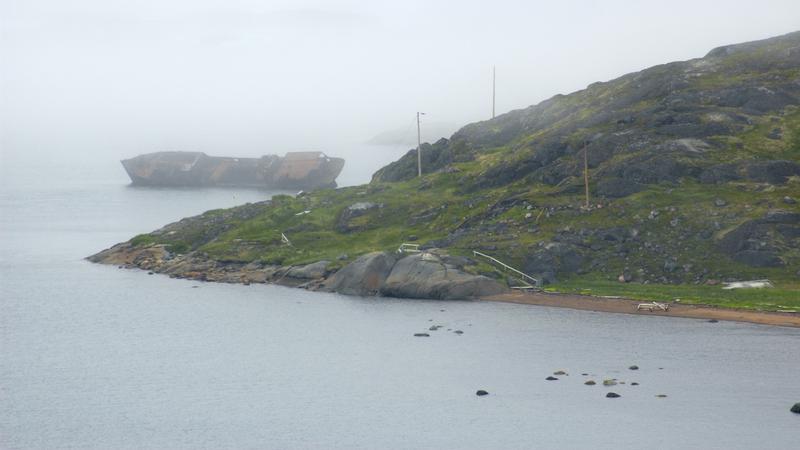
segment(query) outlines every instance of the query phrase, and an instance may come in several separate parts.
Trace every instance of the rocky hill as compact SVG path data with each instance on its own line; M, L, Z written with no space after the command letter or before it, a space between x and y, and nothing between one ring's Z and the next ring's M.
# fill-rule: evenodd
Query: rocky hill
M393 251L402 242L414 242L464 258L459 270L507 280L489 267L471 259L473 249L493 255L551 283L566 280L608 280L647 284L715 284L724 279L769 278L794 290L800 283L800 100L800 36L799 32L766 40L717 48L702 58L653 67L567 95L558 95L537 105L465 126L450 138L422 145L423 177L416 177L416 150L378 171L369 185L316 192L297 197L279 196L269 202L226 211L213 211L134 239L127 246L163 246L169 254L194 254L224 264L293 265L332 260L326 270L332 273L369 251ZM588 165L590 200L585 206L584 157ZM291 240L291 246L282 241L281 232Z

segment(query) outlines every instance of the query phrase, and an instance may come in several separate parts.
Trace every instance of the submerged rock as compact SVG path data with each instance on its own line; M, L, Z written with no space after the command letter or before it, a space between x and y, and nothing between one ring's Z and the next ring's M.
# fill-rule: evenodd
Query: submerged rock
M478 390L477 392L476 390L476 395L479 396L485 396L489 394L487 391L483 390Z
M414 337L428 337L431 336L427 333L416 333L415 332Z
M554 381L558 380L558 378L551 376L549 376L545 379L548 381Z
M584 383L586 385L592 386L596 385L596 382L592 380L589 380Z
M609 392L606 394L606 398L617 398L621 397L621 395L613 392Z
M629 368L629 370L637 370L640 368L636 365L631 365Z

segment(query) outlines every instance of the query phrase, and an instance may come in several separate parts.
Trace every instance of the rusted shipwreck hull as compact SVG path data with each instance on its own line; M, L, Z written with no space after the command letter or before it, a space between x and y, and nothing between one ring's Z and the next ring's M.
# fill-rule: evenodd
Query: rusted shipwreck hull
M329 157L321 152L289 152L283 157L275 155L266 155L259 158L238 158L209 156L201 152L174 152L159 152L141 155L121 161L134 185L150 186L195 187L223 186L250 187L278 189L300 189L307 190L332 187L336 187L336 177L340 174L345 162L342 158Z

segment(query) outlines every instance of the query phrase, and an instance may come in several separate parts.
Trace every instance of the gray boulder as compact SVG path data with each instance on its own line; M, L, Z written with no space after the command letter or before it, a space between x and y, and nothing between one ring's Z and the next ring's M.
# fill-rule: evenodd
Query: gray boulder
M507 290L497 282L487 277L468 274L447 264L439 257L431 253L419 253L401 259L395 264L380 290L381 295L393 297L408 298L420 298L445 300L456 299L467 299L498 294Z
M303 266L299 266L293 267L287 272L286 276L291 278L300 279L323 279L327 272L327 268L330 263L329 261L321 261Z
M798 402L793 405L790 410L793 413L800 414L800 402Z
M364 296L377 295L396 262L396 257L392 254L385 252L374 252L362 256L346 266L332 276L327 285L330 290L347 295L359 295Z

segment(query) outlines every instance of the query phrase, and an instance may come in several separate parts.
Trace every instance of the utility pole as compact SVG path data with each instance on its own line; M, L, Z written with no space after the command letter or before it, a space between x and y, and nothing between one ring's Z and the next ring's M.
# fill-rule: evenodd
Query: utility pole
M426 113L417 112L417 120L418 142L417 153L418 159L418 177L422 177L421 151L421 143L420 120L420 115L424 115Z
M495 113L496 91L496 68L497 67L493 66L493 76L492 97L492 119L496 118L495 117Z
M589 183L588 168L588 146L586 142L584 142L584 171L585 193L585 205L586 209L589 209L590 205Z

